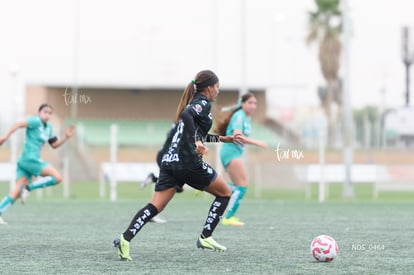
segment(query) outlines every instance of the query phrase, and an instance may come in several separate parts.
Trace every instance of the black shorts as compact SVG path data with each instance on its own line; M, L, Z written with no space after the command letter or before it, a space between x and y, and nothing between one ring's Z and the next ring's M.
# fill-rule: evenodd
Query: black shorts
M216 179L217 175L216 171L208 164L203 162L198 165L192 168L188 169L173 169L161 167L160 171L159 178L155 186L155 191L162 191L170 188L179 186L182 187L185 183L192 187L199 190L205 190L209 185L212 182Z

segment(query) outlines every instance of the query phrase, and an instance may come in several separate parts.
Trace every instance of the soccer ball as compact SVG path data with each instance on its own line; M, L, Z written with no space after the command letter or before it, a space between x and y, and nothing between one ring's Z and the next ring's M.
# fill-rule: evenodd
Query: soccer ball
M310 246L311 253L314 258L319 262L329 262L333 260L338 254L339 252L339 248L335 240L331 237L327 235L321 235L314 238Z

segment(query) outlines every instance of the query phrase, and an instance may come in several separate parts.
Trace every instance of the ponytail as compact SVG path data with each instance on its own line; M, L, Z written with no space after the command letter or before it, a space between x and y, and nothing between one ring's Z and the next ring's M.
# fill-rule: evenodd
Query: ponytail
M228 108L233 111L231 113L224 121L218 123L216 127L215 126L215 131L218 135L225 136L228 125L234 113L235 113L241 109L242 109L242 103L246 102L248 100L252 97L254 97L254 94L250 93L245 93L244 95L239 98L237 104L230 107Z
M195 77L186 87L182 95L176 111L175 121L177 124L180 119L181 114L186 107L192 100L195 94L201 92L209 86L216 84L219 80L215 73L209 70L203 70L198 73Z
M216 135L217 134L221 136L225 136L226 135L226 131L229 123L230 123L231 117L232 119L233 114L241 109L241 107L237 107L239 108L233 110L222 122L219 122L215 128Z
M182 95L176 111L175 121L177 124L180 119L181 114L187 105L190 103L194 96L195 92L194 84L192 82L188 84L184 91Z

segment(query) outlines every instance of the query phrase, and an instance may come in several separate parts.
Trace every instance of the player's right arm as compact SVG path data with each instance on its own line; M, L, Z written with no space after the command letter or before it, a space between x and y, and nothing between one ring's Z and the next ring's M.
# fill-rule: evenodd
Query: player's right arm
M24 121L16 123L1 137L0 138L0 145L4 145L3 144L17 129L22 128L26 128L28 125L27 121Z
M234 129L233 132L234 135L240 135L244 138L242 138L244 144L248 144L256 146L263 148L267 148L267 144L264 141L252 139L243 135L242 131L237 129Z

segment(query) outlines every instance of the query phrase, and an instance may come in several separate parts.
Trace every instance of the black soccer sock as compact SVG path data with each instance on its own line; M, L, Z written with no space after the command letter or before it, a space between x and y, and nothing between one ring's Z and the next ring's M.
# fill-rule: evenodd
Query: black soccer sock
M211 206L204 226L203 229L201 237L203 238L207 238L211 236L216 226L217 226L221 219L224 213L230 199L230 197L222 197L216 196L216 197Z
M124 239L128 241L132 240L135 236L140 230L150 219L158 214L158 211L155 206L150 203L147 204L147 205L138 211L132 220L129 226L125 232L123 234Z

